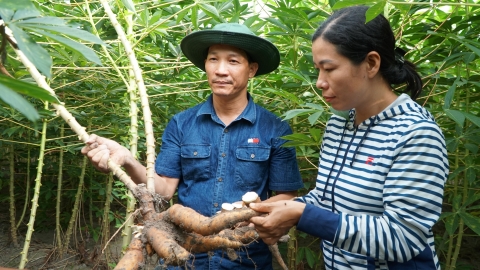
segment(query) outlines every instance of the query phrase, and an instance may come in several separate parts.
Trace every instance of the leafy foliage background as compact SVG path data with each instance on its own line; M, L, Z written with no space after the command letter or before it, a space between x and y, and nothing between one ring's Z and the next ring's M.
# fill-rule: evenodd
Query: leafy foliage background
M437 251L445 269L475 269L475 265L461 254L470 254L468 248L461 245L467 241L478 241L480 227L479 143L480 139L479 88L480 43L479 39L480 5L475 1L410 2L400 1L271 0L255 1L232 0L224 1L161 1L122 0L108 2L124 27L129 15L133 18L133 47L142 69L153 117L155 138L159 144L164 126L174 114L205 100L210 91L203 72L195 67L182 55L179 45L182 38L188 33L223 22L240 22L276 44L281 53L281 65L274 73L251 80L249 90L256 102L286 119L294 130L290 144L295 145L305 185L304 193L315 185L319 147L325 123L332 111L322 99L319 90L315 88L316 74L311 60L310 37L319 24L336 8L354 4L366 4L372 7L366 17L382 13L389 19L396 35L397 45L407 51L406 58L416 64L424 82L424 93L418 101L434 114L445 135L449 154L451 174L445 189L444 212L435 230ZM86 31L100 40L72 35L52 23L49 30L56 35L82 42L82 47L54 37L37 24L23 24L25 33L51 56L51 69L47 67L49 59L37 59L51 87L70 112L91 132L114 139L128 146L131 140L128 85L130 64L111 24L98 1L66 0L33 0L38 16L63 19L69 27ZM64 227L68 223L82 167L81 144L72 132L66 128L64 136L58 136L65 122L40 100L25 97L35 107L42 121L48 123L46 133L47 140L38 213L35 225L36 230L47 229L54 215L59 162L59 153L63 152L63 185L60 221ZM30 186L27 190L27 182L35 174L42 130L39 122L29 122L26 116L5 103L0 103L0 203L5 204L10 198L8 192L11 163L15 166L14 195L20 210L24 205L30 207L25 194L34 192ZM99 242L102 232L93 225L103 218L108 178L87 165L81 210L85 213L78 221L78 229L90 230ZM318 250L318 240L297 231L297 237L282 249L290 265L321 270L321 257ZM124 222L126 190L121 183L116 183L112 191L112 203L107 210L109 222L118 226ZM34 83L26 71L7 45L5 68L17 81ZM145 140L143 122L139 117L138 159L145 160ZM8 159L10 151L14 151L14 160ZM24 224L17 229L20 234L25 229Z

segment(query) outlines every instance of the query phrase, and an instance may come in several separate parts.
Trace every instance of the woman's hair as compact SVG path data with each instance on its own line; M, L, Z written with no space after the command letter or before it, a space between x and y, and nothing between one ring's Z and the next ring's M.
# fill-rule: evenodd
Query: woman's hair
M365 24L366 19L365 14L368 8L365 6L354 6L341 9L336 11L325 21L321 24L312 37L312 43L320 37L334 45L338 53L348 58L353 64L358 65L363 61L369 52L376 51L381 57L380 73L386 80L390 84L397 84L406 83L406 89L399 92L410 92L410 96L415 100L420 94L422 90L422 83L421 78L415 69L415 65L403 58L405 52L399 48L395 48L395 38L389 23L383 15L377 16L372 20Z

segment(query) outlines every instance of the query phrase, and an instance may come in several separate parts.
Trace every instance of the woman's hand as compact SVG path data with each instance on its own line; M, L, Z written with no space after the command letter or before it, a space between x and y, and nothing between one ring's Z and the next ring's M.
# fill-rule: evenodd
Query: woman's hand
M284 235L289 231L289 229L297 224L303 212L305 207L304 203L288 200L279 201L268 203L254 203L250 204L250 208L258 212L268 213L269 215L253 217L249 221L255 225L256 232L257 231L260 237L266 244L270 245L274 244Z

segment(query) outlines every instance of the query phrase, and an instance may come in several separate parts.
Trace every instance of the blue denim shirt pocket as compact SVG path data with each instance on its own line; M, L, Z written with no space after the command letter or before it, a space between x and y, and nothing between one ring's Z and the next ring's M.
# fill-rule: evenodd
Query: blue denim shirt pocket
M210 179L211 171L210 167L211 146L207 144L186 144L181 146L181 159L182 173L183 179L188 180L193 180L198 181Z
M239 146L236 150L235 182L238 186L252 190L254 190L258 187L261 186L262 182L266 180L266 175L268 171L270 153L271 149L270 147L254 146Z

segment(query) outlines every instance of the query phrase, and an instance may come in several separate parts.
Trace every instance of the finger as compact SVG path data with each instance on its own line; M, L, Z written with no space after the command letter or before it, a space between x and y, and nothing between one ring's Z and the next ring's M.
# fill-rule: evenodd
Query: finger
M91 134L85 143L88 145L93 143L97 140L98 136L95 134Z
M87 156L94 162L98 163L103 155L104 154L103 152L108 150L107 146L101 145L94 148L88 148L91 149L87 152Z
M252 209L258 212L270 213L271 211L271 207L270 203L250 203L249 206Z
M98 143L97 142L93 142L91 143L86 145L81 149L81 153L85 155L89 153L92 149L96 149L98 147Z
M110 151L107 149L106 151L102 151L102 155L100 160L99 165L102 170L107 171L109 170L108 165L108 161L110 157Z
M255 226L259 226L261 227L265 221L265 217L259 216L254 217L250 218L250 223L251 223Z

